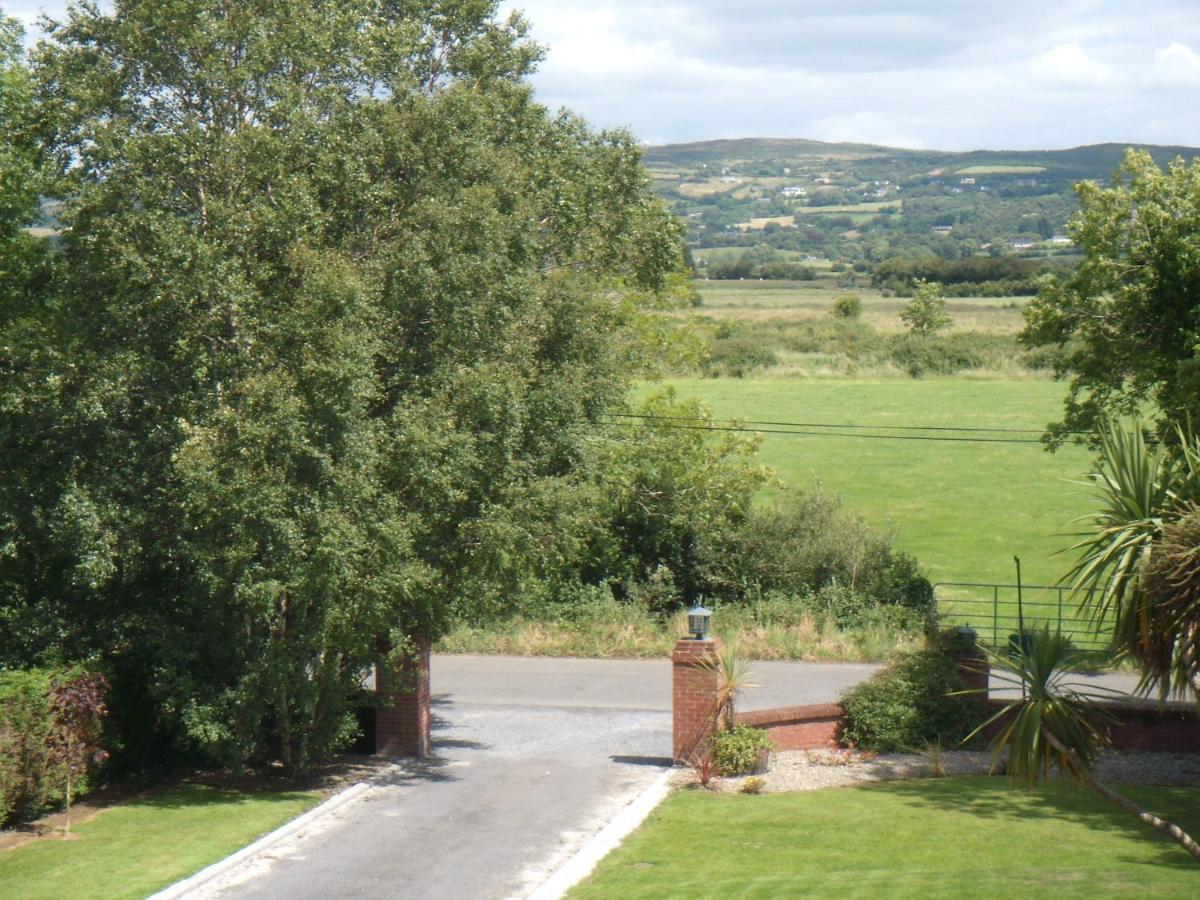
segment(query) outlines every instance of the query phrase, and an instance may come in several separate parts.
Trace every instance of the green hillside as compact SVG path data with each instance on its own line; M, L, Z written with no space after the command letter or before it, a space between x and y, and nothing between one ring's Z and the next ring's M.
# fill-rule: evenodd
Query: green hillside
M756 264L793 257L846 262L866 272L885 259L935 257L954 260L975 256L1073 257L1073 248L1066 236L1066 223L1077 208L1073 186L1081 180L1109 180L1118 166L1127 147L1113 143L1054 150L944 152L795 139L750 139L709 141L649 147L644 156L654 187L686 224L692 249L731 248L754 252ZM1160 164L1200 156L1200 149L1180 146L1144 146ZM746 277L745 271L711 273L698 271L713 277ZM767 274L763 277L795 277L795 273Z

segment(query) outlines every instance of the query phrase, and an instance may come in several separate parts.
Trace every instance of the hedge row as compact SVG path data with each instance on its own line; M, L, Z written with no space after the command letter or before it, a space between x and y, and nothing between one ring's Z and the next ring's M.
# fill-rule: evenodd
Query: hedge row
M86 753L89 748L87 740L79 741L77 730L80 723L89 720L86 729L103 714L102 695L106 684L100 676L75 668L0 671L0 828L33 816L49 806L65 800L69 775L72 796L86 792L93 761ZM91 701L92 710L78 710L75 699L81 690L86 694L101 698Z

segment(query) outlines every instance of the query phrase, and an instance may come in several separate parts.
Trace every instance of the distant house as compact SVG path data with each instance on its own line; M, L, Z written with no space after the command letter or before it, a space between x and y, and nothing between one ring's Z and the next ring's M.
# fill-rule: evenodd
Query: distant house
M954 226L948 225L934 225L931 229L932 233L943 236L949 236L952 232Z
M800 186L793 185L782 188L781 193L784 197L794 198L807 196L807 190Z
M1072 239L1066 235L1056 234L1049 239L1049 243L1056 245L1069 245L1073 243Z
M965 186L968 185L975 185L977 180L973 177L964 177L960 179L960 184Z
M1031 249L1037 245L1033 240L1025 239L1013 239L1010 245L1013 250L1026 250Z

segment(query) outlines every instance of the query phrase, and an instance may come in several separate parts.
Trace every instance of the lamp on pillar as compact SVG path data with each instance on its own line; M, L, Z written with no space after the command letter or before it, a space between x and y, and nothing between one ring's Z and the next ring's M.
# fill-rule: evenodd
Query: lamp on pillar
M703 640L707 638L712 612L697 601L696 605L691 608L688 613L688 627L695 640Z

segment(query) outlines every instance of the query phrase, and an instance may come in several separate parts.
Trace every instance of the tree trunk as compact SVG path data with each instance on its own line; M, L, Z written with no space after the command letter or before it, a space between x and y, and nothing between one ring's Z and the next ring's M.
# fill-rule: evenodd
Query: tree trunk
M1129 799L1113 791L1098 781L1092 773L1090 767L1083 763L1075 753L1050 732L1044 731L1047 742L1059 753L1072 760L1079 778L1089 787L1105 799L1136 817L1146 824L1166 834L1178 843L1197 860L1200 861L1200 845L1178 826L1145 810Z

